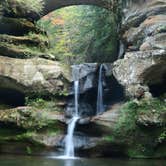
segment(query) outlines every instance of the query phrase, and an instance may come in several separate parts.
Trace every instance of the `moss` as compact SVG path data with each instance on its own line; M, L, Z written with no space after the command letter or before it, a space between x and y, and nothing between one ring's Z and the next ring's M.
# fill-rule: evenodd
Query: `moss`
M54 113L49 110L44 110L32 107L27 107L25 108L11 109L3 111L0 114L0 118L2 122L7 123L13 123L20 127L26 129L30 129L28 130L35 128L35 130L38 130L42 128L54 125L58 125L57 124L58 121L51 116L55 115L55 113ZM58 114L57 111L56 114Z
M114 136L107 136L103 138L105 139L103 140L110 142L114 142L115 140Z
M166 126L161 133L158 138L158 142L161 143L165 141L166 141Z
M0 36L0 42L5 42L3 43L12 44L18 46L23 45L25 48L25 46L28 47L33 47L35 46L40 48L45 49L48 45L47 37L41 34L30 33L27 35L17 37L19 36L6 35L2 34Z
M58 112L62 112L62 109L61 108L57 106L57 102L59 102L55 99L52 99L48 101L49 100L45 100L42 98L37 98L33 99L33 98L26 97L26 105L32 107L33 107L37 109L41 109L47 111L51 111L51 112L55 111Z
M135 158L142 158L165 157L166 153L162 154L159 150L156 150L161 146L166 147L165 143L166 137L166 133L165 122L160 123L159 126L157 122L155 122L155 124L144 125L138 124L138 120L140 116L150 116L155 114L155 116L160 117L164 116L166 112L166 103L163 99L159 99L156 98L149 100L133 101L127 102L121 110L121 115L118 122L115 126L113 133L111 136L106 137L106 140L110 142L115 142L115 140L119 140L119 142L127 146L124 150L125 154L130 157Z
M48 54L46 50L48 49L45 48L43 46L41 50L40 47L36 46L32 46L30 47L26 45L19 45L9 44L5 42L1 42L0 45L0 51L1 55L15 58L25 58L36 57L40 57L44 58L51 59L52 55Z
M26 149L28 155L31 155L32 154L32 150L30 146L27 146Z

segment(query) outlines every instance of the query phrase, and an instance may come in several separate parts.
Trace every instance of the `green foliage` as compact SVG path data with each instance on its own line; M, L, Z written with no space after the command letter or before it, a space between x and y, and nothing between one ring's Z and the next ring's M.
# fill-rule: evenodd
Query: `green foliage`
M133 133L136 129L137 128L136 121L137 120L139 115L142 114L147 114L147 115L152 113L153 111L156 115L157 114L165 113L166 111L166 103L165 101L161 99L154 98L150 100L145 100L145 99L138 102L133 101L127 102L124 106L121 111L121 115L117 124L116 127L115 131L120 133L124 135L129 135Z
M103 140L110 142L114 142L115 140L114 136L107 136L103 138L105 139Z
M158 138L158 142L162 143L162 142L166 141L166 129L165 127L163 133L162 131L159 137Z
M138 107L137 103L136 103L132 101L131 101L127 103L126 103L124 107L123 107L121 111L121 115L117 124L116 123L116 127L115 132L118 134L123 134L127 136L128 136L128 135L133 133L136 127L136 123L134 122L136 122L137 112Z
M28 155L31 155L32 153L32 151L30 147L28 146L26 146L26 150Z
M57 111L61 112L61 109L57 107L56 103L59 102L55 99L52 99L48 101L41 98L38 98L32 99L28 97L26 97L25 102L26 105L32 107L39 109L42 109L46 111Z
M46 103L44 102L46 101L41 98L31 99L30 99L27 97L25 98L26 102L27 107L28 106L32 106L38 108L43 108L44 107Z
M139 157L143 158L149 156L161 155L160 152L156 152L156 149L157 145L163 143L166 139L166 130L163 123L160 125L153 126L153 133L151 126L146 126L148 127L137 125L137 121L140 115L144 115L148 116L153 115L155 114L156 117L163 116L165 116L162 114L166 113L166 103L163 99L153 98L154 99L146 100L146 99L139 101L133 101L127 102L121 110L121 114L118 122L115 127L112 137L114 137L119 140L126 145L128 145L128 148L126 148L126 154L131 157Z
M66 62L70 64L84 62L109 62L115 59L117 48L117 25L115 19L115 15L109 11L98 7L90 6L72 6L55 11L54 13L47 16L38 22L38 25L46 30L49 38L51 42L52 51L51 52L56 58L66 63Z

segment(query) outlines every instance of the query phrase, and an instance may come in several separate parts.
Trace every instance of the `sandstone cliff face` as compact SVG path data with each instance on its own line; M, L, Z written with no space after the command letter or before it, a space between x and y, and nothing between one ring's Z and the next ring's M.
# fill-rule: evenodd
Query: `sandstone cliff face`
M63 65L57 62L52 61L40 58L26 59L17 59L5 57L0 56L0 79L1 81L0 88L6 88L15 89L25 94L30 94L35 93L39 95L41 94L46 95L57 95L61 93L66 90L67 91L70 80L69 69Z
M140 1L129 4L124 11L124 15L121 32L122 32L122 40L124 44L126 49L125 51L124 58L114 63L114 75L126 89L126 94L131 97L138 97L144 96L144 92L149 92L148 85L164 84L165 80L166 70L165 66L166 66L166 35L166 2L161 0L157 0L148 1L143 2Z
M0 42L1 40L0 47L0 54L1 56L5 56L17 58L24 58L37 57L35 56L41 57L48 58L52 59L52 55L46 52L49 48L49 43L48 38L45 32L40 28L36 26L35 22L35 18L39 18L40 13L42 10L42 4L40 0L36 1L29 0L29 1L8 0L6 1L1 1L0 4Z

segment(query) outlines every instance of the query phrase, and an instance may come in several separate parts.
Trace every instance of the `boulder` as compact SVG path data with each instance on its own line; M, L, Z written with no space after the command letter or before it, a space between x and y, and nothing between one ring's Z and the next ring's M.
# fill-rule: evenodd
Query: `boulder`
M13 89L17 90L25 94L30 94L51 95L62 95L67 93L67 90L69 86L70 80L69 68L64 65L62 65L58 62L44 59L40 58L24 59L17 59L5 57L0 56L0 61L0 88L4 88Z
M144 91L145 92L149 91L147 85L151 85L159 83L162 83L164 80L164 76L166 72L166 50L160 50L162 49L158 50L140 51L126 53L124 59L121 59L115 62L113 66L113 74L120 84L124 86L126 91L126 95L133 97L140 97L144 95Z
M79 116L83 118L90 117L96 114L95 113L95 112L91 105L89 103L81 101L79 101ZM65 116L70 118L71 117L72 117L75 112L75 106L74 101L69 101L65 111Z
M96 63L86 63L78 65L73 65L72 68L72 73L73 81L75 80L79 80L80 89L80 93L84 93L86 91L95 87L96 87L96 73L98 69L98 64Z
M102 126L103 126L103 129L105 125L105 128L110 128L110 132L109 130L110 133L115 126L119 118L120 114L120 109L122 105L123 104L114 104L112 107L101 115L96 116L93 118L92 118L91 122L97 125Z

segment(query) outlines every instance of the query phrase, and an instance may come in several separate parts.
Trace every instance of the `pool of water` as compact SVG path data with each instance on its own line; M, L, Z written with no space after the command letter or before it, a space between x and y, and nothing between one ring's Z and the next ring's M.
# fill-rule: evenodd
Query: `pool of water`
M166 161L164 160L150 160L152 159L147 160L133 159L135 160L125 159L115 159L103 158L89 159L81 158L73 160L65 160L53 158L45 157L34 157L26 156L0 155L0 166L166 166Z

